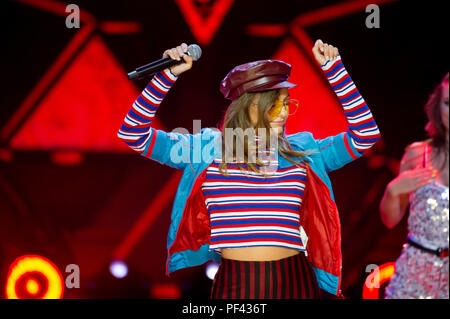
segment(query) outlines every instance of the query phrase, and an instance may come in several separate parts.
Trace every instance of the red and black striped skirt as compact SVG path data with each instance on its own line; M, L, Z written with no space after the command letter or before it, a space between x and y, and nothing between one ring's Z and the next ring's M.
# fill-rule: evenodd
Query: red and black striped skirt
M214 279L211 294L211 299L316 299L320 298L320 292L314 272L304 253L299 254L279 260L271 261L241 261L222 258L221 263Z

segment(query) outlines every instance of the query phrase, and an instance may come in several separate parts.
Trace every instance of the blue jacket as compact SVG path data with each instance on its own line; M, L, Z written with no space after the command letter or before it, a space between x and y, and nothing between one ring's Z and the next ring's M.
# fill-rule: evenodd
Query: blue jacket
M155 130L142 155L169 166L183 171L172 209L170 227L167 240L168 257L166 270L167 274L183 268L199 265L211 260L220 261L220 254L209 250L209 241L210 231L208 214L200 186L205 178L206 168L210 165L214 158L221 157L221 133L214 129L206 128L195 134L184 134ZM312 151L311 155L304 157L308 170L308 187L301 213L302 225L308 237L307 249L308 259L311 263L318 281L319 287L333 294L340 294L342 258L340 248L340 223L328 172L338 169L362 155L352 145L346 132L323 139L315 139L308 131L286 136L293 149L299 151ZM289 161L280 156L278 164L282 167L292 165ZM175 154L182 154L184 160L180 161Z

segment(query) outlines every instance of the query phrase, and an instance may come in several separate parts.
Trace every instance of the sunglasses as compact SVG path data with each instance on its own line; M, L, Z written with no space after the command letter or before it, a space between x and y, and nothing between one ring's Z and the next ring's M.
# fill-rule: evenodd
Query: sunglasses
M275 119L281 112L284 107L289 115L294 115L297 110L299 105L299 101L295 99L290 99L286 101L285 102L277 100L271 108L269 109L268 114L271 119Z

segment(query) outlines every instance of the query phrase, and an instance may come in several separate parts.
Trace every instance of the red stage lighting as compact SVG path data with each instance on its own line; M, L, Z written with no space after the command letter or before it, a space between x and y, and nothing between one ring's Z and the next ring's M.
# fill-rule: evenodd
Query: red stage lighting
M379 290L382 285L390 280L394 274L395 270L395 262L390 262L382 265L378 267L372 272L368 275L364 284L362 296L363 299L380 299ZM378 279L376 273L378 270Z
M179 7L181 12L184 16L186 21L189 26L191 31L196 38L199 44L206 46L210 43L213 37L221 25L226 15L233 4L234 0L217 0L213 2L208 16L202 16L201 8L197 7L194 0L175 0L175 2Z
M181 298L182 295L181 290L179 286L173 283L160 283L152 286L150 294L151 298L156 299L177 299Z
M61 299L64 292L64 283L62 275L56 266L49 260L41 256L35 255L26 255L16 259L11 265L9 270L5 289L7 299Z

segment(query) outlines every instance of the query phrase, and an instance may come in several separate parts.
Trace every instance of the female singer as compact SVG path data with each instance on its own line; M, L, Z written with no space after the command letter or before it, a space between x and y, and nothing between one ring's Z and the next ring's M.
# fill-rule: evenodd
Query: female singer
M312 50L315 57L341 102L348 121L348 129L340 134L317 140L308 131L286 136L284 130L287 117L294 111L299 102L290 99L288 88L296 86L287 81L292 67L282 61L270 60L257 61L234 67L222 81L220 90L226 98L231 100L220 130L204 129L198 134L167 133L150 127L154 115L166 94L181 74L192 67L192 58L185 54L187 48L186 44L165 51L163 55L183 62L155 75L127 114L117 135L143 156L184 171L175 198L168 238L167 273L183 268L202 264L211 259L221 263L213 283L211 298L319 298L319 288L336 295L340 295L341 272L340 229L339 218L328 173L341 167L359 157L379 139L379 131L369 109L343 65L337 48L318 40ZM237 145L227 142L227 130L247 132L257 128L259 133L236 137L244 144L243 156L238 156ZM274 136L277 146L267 146L267 141Z
M396 270L386 289L385 297L389 299L449 298L449 259L448 255L449 237L449 169L448 165L449 153L449 73L431 95L425 107L425 111L428 118L426 129L429 136L427 140L413 143L407 147L401 162L399 175L388 184L380 205L380 210L382 221L387 227L392 228L401 221L409 204L408 228L409 232L406 244L396 262Z

